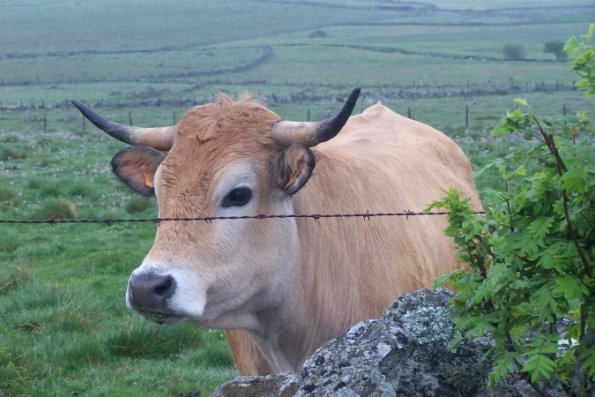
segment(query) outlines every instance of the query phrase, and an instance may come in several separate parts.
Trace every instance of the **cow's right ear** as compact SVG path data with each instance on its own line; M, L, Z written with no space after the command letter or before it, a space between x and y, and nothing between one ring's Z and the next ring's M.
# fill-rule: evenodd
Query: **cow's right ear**
M274 159L272 172L273 178L273 183L290 195L297 193L303 187L310 177L315 165L315 157L311 150L304 144L293 144L285 149Z
M111 163L112 169L118 178L134 191L144 196L154 196L154 176L157 169L161 162L165 158L166 153L142 146L134 146L123 150L116 154L112 159Z

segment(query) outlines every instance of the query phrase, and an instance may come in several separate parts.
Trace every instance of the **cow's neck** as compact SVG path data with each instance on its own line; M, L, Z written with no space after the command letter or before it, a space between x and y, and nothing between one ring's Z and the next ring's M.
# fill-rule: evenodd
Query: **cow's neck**
M249 331L252 337L263 354L267 359L275 372L296 372L307 357L311 353L315 343L312 339L313 325L308 322L307 315L294 307L283 305L262 312L257 315L258 322L261 326L256 330Z

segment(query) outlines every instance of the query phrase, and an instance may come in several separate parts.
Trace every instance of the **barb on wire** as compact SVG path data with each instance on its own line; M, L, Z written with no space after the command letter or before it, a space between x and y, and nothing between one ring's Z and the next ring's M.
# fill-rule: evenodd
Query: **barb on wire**
M48 224L54 226L58 224L95 224L99 223L111 226L116 223L157 223L173 221L202 221L210 224L211 222L221 220L236 220L255 219L259 220L272 219L305 218L309 218L317 221L321 219L334 218L362 218L364 221L369 220L373 217L404 217L408 220L410 216L441 216L450 214L446 211L438 212L416 212L409 210L405 210L402 212L379 212L373 213L368 210L364 213L315 214L264 215L266 214L239 216L217 216L195 217L157 218L118 218L96 219L56 219L36 220L0 219L0 224ZM483 211L476 211L475 214L482 215L486 213Z

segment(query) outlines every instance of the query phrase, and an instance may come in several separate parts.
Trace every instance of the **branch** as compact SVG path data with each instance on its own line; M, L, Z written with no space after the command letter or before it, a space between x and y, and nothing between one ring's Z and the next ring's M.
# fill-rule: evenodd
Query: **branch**
M567 224L568 235L572 240L579 255L586 273L590 276L592 276L592 270L588 260L578 240L577 236L570 219L568 207L569 199L565 189L562 189L563 203L564 213ZM560 155L556 146L552 135L547 133L543 128L535 115L532 116L532 117L545 141L548 148L555 159L558 173L561 176L568 170Z
M507 180L505 182L505 188L507 196L506 197L506 201L507 209L509 217L509 228L512 234L513 233L514 233L513 221L512 216L512 212L510 203L510 199L509 184Z

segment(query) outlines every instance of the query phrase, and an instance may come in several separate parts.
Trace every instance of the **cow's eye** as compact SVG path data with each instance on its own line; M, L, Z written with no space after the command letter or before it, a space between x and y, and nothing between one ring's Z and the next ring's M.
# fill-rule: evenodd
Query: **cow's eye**
M252 197L252 191L247 187L239 187L234 189L225 196L222 201L221 206L225 208L236 206L242 206L248 203Z

